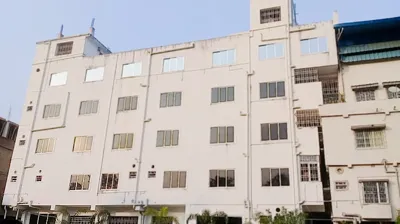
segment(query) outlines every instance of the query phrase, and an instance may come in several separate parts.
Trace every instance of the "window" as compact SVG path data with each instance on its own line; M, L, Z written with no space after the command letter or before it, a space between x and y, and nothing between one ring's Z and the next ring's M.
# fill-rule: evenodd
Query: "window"
M11 176L11 180L9 181L13 182L16 182L17 180L17 176Z
M230 49L232 50L228 50L213 52L213 66L217 66L230 65L235 63L236 61L236 50L234 49Z
M304 55L310 54L327 52L328 51L327 44L327 38L325 37L319 37L315 38L305 39L301 40L301 53Z
M55 55L58 56L63 55L67 55L72 53L73 44L72 40L71 42L58 43L56 47L56 51Z
M348 189L348 182L346 181L335 181L335 190L338 191L343 191Z
M26 141L24 140L20 140L19 143L20 146L26 145L25 144Z
M211 144L222 143L233 143L234 141L234 127L232 126L225 126L221 127L211 127L210 132L210 142Z
M91 136L79 136L74 138L73 152L82 152L91 151L92 144L93 140L93 137Z
M68 73L66 72L59 72L61 73L57 73L51 74L50 81L50 86L60 86L65 85L67 81Z
M388 196L388 186L386 181L364 181L366 182L362 182L363 188L364 203L370 204L374 204L389 203Z
M209 183L209 187L234 187L235 185L235 171L233 170L210 170L209 174L210 176Z
M164 174L163 184L163 188L185 188L186 186L186 171L165 171Z
M155 178L156 176L156 171L148 171L148 178Z
M181 92L168 92L166 93L161 93L160 98L160 108L168 107L181 106L181 102L182 94Z
M211 95L211 103L218 103L225 102L234 101L234 87L220 87L216 88L212 88Z
M41 182L42 181L42 177L43 176L40 175L36 176L35 181L37 182Z
M48 105L45 105L43 114L43 118L48 118L59 117L61 108L61 104L52 104Z
M80 104L79 115L81 115L96 114L98 112L98 108L99 102L98 100L92 100L88 101L82 101Z
M370 90L367 89L363 90L359 90L355 91L356 99L357 102L366 101L371 101L375 100L375 90L369 89Z
M103 190L107 190L118 189L119 174L102 174L101 185L100 189Z
M281 21L281 11L280 7L275 7L273 8L269 8L260 10L260 22L261 24L275 22Z
M264 83L260 83L260 98L262 99L269 98L284 97L285 95L285 85L284 81L280 81L282 82L274 82Z
M294 70L295 80L295 84L308 83L314 82L318 82L319 80L319 76L318 78L319 73L317 68L303 68L301 69L296 69Z
M356 147L360 149L365 148L381 148L385 147L385 133L384 129L360 129L358 130L353 130L355 131L356 143Z
M296 111L297 123L297 127L319 127L320 125L321 120L318 109L309 109L307 110L298 110Z
M127 77L140 76L142 72L142 63L140 62L136 62L138 63L132 63L123 65L122 73L122 77L124 78Z
M87 190L89 189L90 179L90 175L71 175L70 181L69 190L73 191L74 190Z
M323 103L326 104L338 103L339 101L338 79L336 76L335 78L323 79L321 80L323 96Z
M168 58L164 59L163 66L163 72L166 73L166 72L183 71L184 69L184 57L176 57L172 58Z
M33 110L33 106L28 106L26 111L32 111Z
M284 57L284 47L283 43L273 43L275 44L271 44L261 45L259 47L259 60L264 60L269 59L280 58Z
M129 179L133 179L137 177L137 172L136 171L132 171L130 172L129 173Z
M384 88L386 88L387 93L388 97L388 99L395 99L400 98L400 81L390 81L388 82L384 82L382 83Z
M179 130L159 130L161 131L157 131L157 134L156 147L171 146L177 146L179 143Z
M99 68L89 69L86 71L85 82L92 82L99 81L103 80L104 72L104 67L97 67Z
M112 149L131 149L133 145L133 137L134 137L133 133L124 133L120 134L114 134L113 140L113 144Z
M52 152L54 148L55 144L55 139L49 138L45 139L38 139L37 143L36 152L37 153L43 153Z
M261 139L262 141L277 140L283 140L288 139L287 128L287 123L264 123L266 124L261 124Z
M288 186L290 185L289 178L289 169L287 168L262 168L261 170L262 182L262 186Z
M117 112L128 111L132 110L136 110L137 109L137 105L138 97L136 96L125 96L127 97L122 97L118 98Z
M315 155L301 155L300 158L300 167L301 177L301 181L305 182L312 181L319 181L319 157Z

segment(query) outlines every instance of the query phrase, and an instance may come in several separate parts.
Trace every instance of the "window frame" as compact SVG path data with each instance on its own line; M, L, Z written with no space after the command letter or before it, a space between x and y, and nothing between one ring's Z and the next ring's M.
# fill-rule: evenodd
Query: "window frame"
M268 142L281 141L285 141L289 140L289 132L287 122L280 122L278 123L261 123L260 126L260 132L261 142ZM278 137L277 139L271 139L273 134L271 130L271 125L277 125L277 133L276 133ZM286 138L281 138L281 133L280 128L281 130L281 125L285 125L286 127ZM264 135L263 134L263 127L264 125L268 125L268 133L265 134L268 134L268 139L263 139Z
M179 137L180 133L179 130L159 130L157 131L156 140L156 147L172 147L179 146ZM162 135L163 141L162 139L163 144L161 146L159 143L159 135L160 133L164 133ZM168 146L166 143L167 138L166 138L168 131L170 134L170 138L169 136L170 143ZM175 140L174 137L176 136L176 141L173 140ZM175 134L177 133L177 137ZM176 142L176 144L173 143Z
M91 152L93 144L93 136L75 136L74 139L73 145L72 152L78 153L82 153ZM81 142L80 145L78 145L82 147L82 144L85 146L83 146L84 150L76 150L75 147L77 143L76 143L79 138L80 140L80 141L84 140L85 141L84 143ZM89 145L89 141L90 143L90 147L88 147ZM89 148L91 149L88 149Z
M363 180L361 181L362 199L362 203L365 204L390 204L390 197L388 185L388 181L376 180ZM365 185L367 183L375 183L376 189L377 202L367 202L366 196ZM380 187L379 183L383 183L384 185L384 191L386 202L382 202L380 193Z
M235 86L225 86L223 87L215 87L211 88L211 105L216 104L232 102L236 101L235 100ZM214 100L214 94L216 90L217 92L217 101ZM224 95L224 100L222 100L222 95ZM234 94L232 95L228 94L230 93ZM222 91L223 93L223 94L221 93Z
M163 184L162 188L165 189L186 189L187 185L187 171L164 171L163 176ZM177 183L176 187L173 186L173 174L177 174ZM181 187L181 175L183 175L184 173L184 183L182 183L183 187ZM167 184L166 182L167 180ZM169 186L166 186L167 185Z
M56 143L56 139L54 138L39 138L41 139L37 139L37 141L35 150L35 154L42 154L53 153L55 150ZM38 152L39 146L44 147L43 145L40 145L40 143L42 144L46 143L46 151L39 151ZM51 151L48 151L50 146L52 146Z
M121 79L130 78L134 77L143 76L142 72L143 72L142 62L133 62L131 63L127 63L122 65ZM125 69L126 67L124 66L130 66L130 65L134 67L132 71L133 71L134 74L135 72L135 66L136 66L140 67L140 71L139 73L141 74L135 75L136 74L124 76L124 72L126 71Z
M94 114L98 114L99 110L99 100L83 100L85 101L81 101L80 104L78 114L78 116L89 116ZM87 112L88 108L87 108L90 104L90 110L91 111ZM84 106L86 106L85 108L81 108ZM96 107L93 106L96 105ZM82 111L83 109L83 113Z
M338 180L334 182L336 192L337 191L347 191L349 188L348 184L349 186L349 184L347 180ZM338 188L339 185L340 187L344 186L344 188Z
M210 143L211 145L224 144L230 144L235 143L235 130L234 126L215 126L210 128ZM216 136L216 142L213 141L213 130L214 130L217 129ZM226 139L222 142L220 141L221 133L221 129L223 129L224 139ZM227 129L233 130L233 136L229 137L229 130ZM232 141L229 141L230 140Z
M374 89L356 89L358 90L354 90L355 98L356 102L362 102L371 101L375 101L376 99L376 90Z
M177 107L181 106L182 104L182 95L183 95L181 91L177 92L164 92L160 93L160 101L159 108ZM165 96L165 106L163 103L163 96ZM172 100L170 100L171 96L172 94ZM172 102L172 105L168 104L171 102ZM178 104L177 99L179 99L179 102ZM179 98L178 97L179 95Z
M69 41L65 42L57 43L56 46L55 56L61 56L68 55L72 53L73 49L74 42L72 41ZM62 52L61 50L59 49L65 47L71 48L67 50L69 51L67 51L66 52L64 48Z
M138 106L138 96L136 95L134 96L128 96L118 97L117 102L117 113L121 113L126 112L137 110ZM130 109L126 109L126 106L128 100L129 108ZM121 102L124 105L120 105ZM122 107L122 109L119 108Z
M263 82L259 83L259 96L260 100L275 99L279 99L286 98L286 88L285 81L275 81L271 82ZM270 85L275 85L275 96L270 96ZM279 85L280 87L283 83L283 95L279 94ZM265 95L263 91L263 90L265 89Z
M117 133L113 134L112 146L111 147L112 151L117 150L115 151L122 150L131 150L133 149L134 141L134 133ZM125 138L125 147L121 147L121 136L124 135L123 137ZM118 147L116 148L114 147L115 145L116 138L118 135ZM128 141L130 136L132 136L132 143L131 143ZM130 145L131 145L131 147L127 147Z
M103 191L113 191L118 190L119 182L119 173L102 173L101 175L100 186L100 190ZM109 180L110 175L112 177L111 182L111 188L108 188ZM105 185L103 186L104 177L106 177L105 181ZM116 178L116 182L115 180Z
M276 59L280 59L285 58L285 46L283 42L275 42L277 43L272 43L260 45L258 47L258 60L261 61L271 60ZM270 47L273 48L274 53L272 54L274 55L269 55L269 49ZM282 51L278 53L278 49L282 49Z
M162 73L168 73L184 71L185 69L185 57L181 56L175 56L177 57L172 57L164 58L162 61ZM171 69L171 62L172 60L176 60L176 69ZM180 69L179 64L180 60L182 62L182 66ZM165 68L167 61L168 63L168 70L166 70L166 66Z
M230 49L217 51L214 51L212 54L212 67L217 67L228 66L236 64L237 55L236 54L236 49L234 48ZM215 63L217 60L216 56L220 57L224 56L225 58L225 62L219 58L219 63ZM230 52L232 55L233 61L229 61L230 57ZM232 52L234 53L231 53Z
M303 182L320 182L321 180L320 168L319 157L318 155L301 155L299 156L299 160L300 170L299 168L300 174L300 181ZM316 173L316 180L313 175L313 171L317 172ZM303 175L303 171L307 172L306 175ZM304 169L303 170L304 164L306 169ZM315 165L315 167L313 166L311 165Z
M276 7L265 8L260 10L259 14L260 18L260 24L268 24L282 21L282 11L280 6L274 6ZM279 9L279 18L274 17L270 18L265 18L263 21L262 14L262 13L266 12L268 16L268 12L269 13L271 14L271 10L274 14L276 13L272 10L276 10L277 9Z
M355 148L358 150L367 150L372 149L370 150L377 149L384 149L387 147L386 136L386 129L384 128L367 128L363 129L357 129L353 130L353 132L355 143ZM358 137L361 137L356 135L359 133L363 133L363 139L364 145L367 145L366 137L366 133L368 133L370 131L374 133L373 135L376 135L375 131L376 132L380 132L382 139L380 140L382 144L380 145L376 145L372 146L372 142L374 142L375 144L376 139L369 139L369 145L371 146L365 147L361 147L359 142L358 141Z
M290 170L289 168L285 168L279 167L281 168L275 167L271 168L271 167L269 168L261 168L261 187L290 187ZM274 170L278 170L279 181L279 185L273 185L273 181L272 172ZM287 176L288 174L287 181L288 181L287 185L282 185L282 171L280 170L284 170L287 171ZM263 180L264 175L264 171L269 171L268 178L269 176L269 185L264 184L265 181Z
M68 78L68 72L64 71L65 72L59 72L50 74L49 86L51 87L64 86L67 84ZM59 84L54 84L52 85L53 76L57 76L55 75L64 75L65 77L64 76L65 80L64 79L63 83Z
M68 191L89 191L90 189L91 175L89 174L71 174L70 177L69 186ZM85 177L87 177L89 178L88 182L87 189L84 189L84 185L82 185L82 189L77 189L77 184L79 183L78 181L78 177L82 177L82 183L86 182L85 181ZM72 182L74 176L75 178L75 189L71 189L71 186Z
M236 187L236 174L235 169L211 169L213 170L209 170L209 182L208 187L211 188L232 188ZM224 172L225 177L225 186L219 186L220 178L221 178L220 176L221 172ZM231 183L231 186L228 186L228 172L233 173L233 186ZM211 186L212 175L211 177L212 172L216 172L216 182L216 186Z
M318 36L320 37L316 37L301 39L300 42L300 52L302 56L309 55L320 54L329 52L328 42L328 38L325 36ZM316 40L318 44L317 45L317 49L319 49L315 52L312 52L312 41L315 40ZM303 44L307 40L308 50L307 52L303 52ZM324 41L326 45L325 48L326 49L322 48L321 50L321 41ZM323 45L322 47L324 47Z
M45 119L55 119L60 117L61 113L61 104L48 104L44 105L42 118ZM55 115L52 115L53 114Z
M104 80L105 67L104 66L100 66L98 67L90 68L86 69L84 80L84 83L89 83L100 82ZM87 77L89 71L93 71L94 70L102 70L102 72L101 79L97 79L89 80L88 82Z

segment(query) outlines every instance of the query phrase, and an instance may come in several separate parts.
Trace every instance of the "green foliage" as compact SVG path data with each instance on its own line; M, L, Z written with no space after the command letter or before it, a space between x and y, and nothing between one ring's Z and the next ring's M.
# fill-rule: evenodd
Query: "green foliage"
M267 209L266 214L259 212L255 214L255 220L261 224L304 224L305 222L306 216L304 213L297 211L299 210L292 211L288 211L286 208L282 207L280 212L275 215L275 217L272 217L272 213L268 210Z
M168 212L168 207L163 207L159 210L153 208L147 207L144 213L145 216L151 216L152 218L152 224L171 224L173 221L175 224L179 224L178 218L171 216L168 215L169 211Z
M396 224L400 224L400 215L398 215L395 222ZM398 212L399 212L399 211L398 210Z
M212 213L208 210L203 210L201 214L190 214L186 222L188 224L189 221L193 219L197 220L197 224L216 224L218 220L219 220L223 219L225 224L226 223L228 222L228 216L225 212L221 211L216 211L215 213L211 214Z

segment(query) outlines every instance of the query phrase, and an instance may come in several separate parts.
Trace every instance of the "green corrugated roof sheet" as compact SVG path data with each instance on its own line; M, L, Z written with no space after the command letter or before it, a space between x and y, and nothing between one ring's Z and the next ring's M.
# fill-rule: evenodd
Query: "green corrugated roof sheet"
M344 47L340 47L339 55L340 54L350 54L355 53L372 51L389 49L396 48L400 48L400 41L392 41L388 42L384 42L376 43L361 45L356 45Z
M400 50L393 50L391 51L366 53L353 55L341 55L341 61L345 63L357 62L362 61L369 61L373 60L386 59L400 57Z

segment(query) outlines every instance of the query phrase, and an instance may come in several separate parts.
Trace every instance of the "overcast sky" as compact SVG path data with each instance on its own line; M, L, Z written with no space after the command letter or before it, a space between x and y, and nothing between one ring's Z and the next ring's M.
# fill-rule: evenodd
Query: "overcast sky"
M0 73L0 117L7 117L10 106L12 109L11 120L16 122L20 120L24 100L34 54L35 42L56 37L61 24L64 24L64 35L87 33L92 18L96 17L96 37L114 52L133 49L149 47L222 36L249 30L249 0L105 0L5 0L0 2L1 11L0 16L0 45L2 51L0 55L0 64L3 69ZM364 20L400 16L400 0L295 0L297 4L298 22L302 24L324 20L331 20L334 9L339 12L340 22Z

